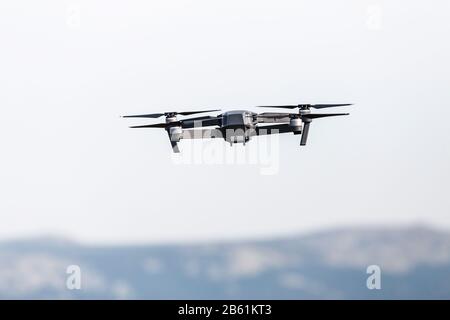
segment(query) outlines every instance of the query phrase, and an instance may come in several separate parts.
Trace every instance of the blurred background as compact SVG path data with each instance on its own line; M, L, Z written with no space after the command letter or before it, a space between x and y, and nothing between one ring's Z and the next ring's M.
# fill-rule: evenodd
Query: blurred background
M275 1L190 1L20 0L0 3L0 103L2 113L0 119L0 298L120 298L211 298L357 299L362 298L450 298L450 135L448 131L450 70L449 17L450 3L444 0L429 2L415 0ZM253 162L244 157L260 144L253 140L246 146L227 146L223 141L201 142L208 146L225 147L248 160L229 163L174 159L164 131L127 129L129 125L142 122L123 120L120 115L205 108L258 110L252 106L297 103L353 103L348 117L314 121L306 147L300 148L297 136L281 135L266 157ZM70 290L66 284L68 265L80 266L82 289ZM380 266L381 289L368 290L367 283L369 265ZM180 145L183 154L189 154L192 145L183 140ZM264 172L268 159L274 171Z

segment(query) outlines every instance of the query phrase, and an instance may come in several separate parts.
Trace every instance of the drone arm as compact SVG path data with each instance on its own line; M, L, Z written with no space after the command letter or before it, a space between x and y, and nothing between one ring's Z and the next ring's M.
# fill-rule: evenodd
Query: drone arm
M212 126L216 126L220 125L221 119L220 117L201 117L199 118L198 118L182 120L181 123L182 128L186 129L193 128L205 127Z
M182 139L203 139L212 138L210 139L219 138L223 138L223 136L221 130L217 129L186 129L188 130L183 130Z
M257 122L260 123L286 123L290 121L291 116L296 116L296 114L286 113L265 112L257 115Z
M275 124L277 125L260 126L255 128L256 132L256 135L267 135L274 134L287 133L292 132L292 128L287 124Z

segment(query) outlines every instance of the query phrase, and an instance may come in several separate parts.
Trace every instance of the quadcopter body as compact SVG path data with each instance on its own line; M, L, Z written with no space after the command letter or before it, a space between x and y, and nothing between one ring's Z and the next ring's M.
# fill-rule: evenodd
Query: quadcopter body
M217 112L221 110L209 110L174 112L170 112L124 116L124 118L154 118L165 117L166 121L162 123L134 126L129 128L161 128L166 130L174 152L179 152L178 142L183 139L204 139L221 138L231 144L238 143L247 143L252 137L261 135L287 133L292 133L296 135L301 135L300 145L306 145L310 124L313 119L335 116L349 115L346 113L311 113L311 108L317 109L348 106L352 104L302 104L298 105L268 106L259 106L265 108L277 108L298 109L297 113L275 112L269 112L257 113L245 110L235 110L229 111L213 116L203 116L178 120L178 115L184 116L188 116L200 113Z

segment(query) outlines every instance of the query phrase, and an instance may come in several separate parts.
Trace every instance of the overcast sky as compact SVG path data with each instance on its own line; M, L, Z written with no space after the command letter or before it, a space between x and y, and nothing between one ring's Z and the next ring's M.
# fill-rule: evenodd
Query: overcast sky
M449 1L363 1L359 0L259 1L58 1L7 0L0 3L0 148L0 239L52 234L92 243L159 242L264 237L350 225L389 225L422 223L450 228L450 89ZM299 136L281 135L269 155L276 164L273 174L263 174L262 163L231 164L183 163L174 159L164 130L131 130L128 125L154 122L123 119L119 115L199 108L243 109L262 104L292 104L305 102L316 103L353 102L349 117L321 119L312 123L308 146L299 148ZM182 140L180 147L184 155L189 154L193 144ZM243 155L250 150L235 145L232 150ZM262 144L256 138L246 147L255 149ZM213 145L231 150L224 141L214 141Z

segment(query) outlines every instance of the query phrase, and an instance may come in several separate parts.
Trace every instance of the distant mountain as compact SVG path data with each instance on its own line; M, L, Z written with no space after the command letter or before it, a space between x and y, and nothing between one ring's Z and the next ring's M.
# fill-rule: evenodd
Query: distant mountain
M130 298L145 299L241 299L392 299L429 298L450 299L450 234L423 227L407 228L362 228L333 230L307 235L262 241L189 245L168 245L100 247L86 247L66 240L47 238L0 243L0 299L16 298L37 299L48 298L71 299L126 299ZM68 290L66 286L66 268L70 265L78 265L81 269L81 290ZM378 265L381 269L381 290L369 290L366 286L366 268L370 265Z

